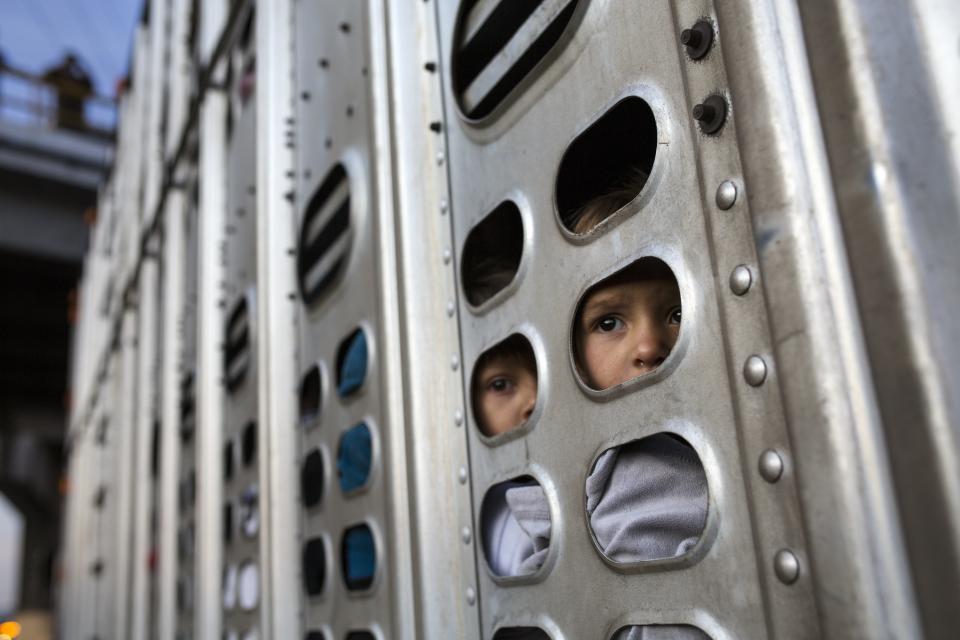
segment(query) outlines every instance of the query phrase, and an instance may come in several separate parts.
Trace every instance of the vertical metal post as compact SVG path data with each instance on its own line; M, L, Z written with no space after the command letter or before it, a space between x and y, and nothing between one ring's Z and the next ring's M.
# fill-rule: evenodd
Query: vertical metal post
M195 638L219 638L221 628L220 577L222 558L220 528L222 496L221 476L222 380L223 376L221 342L224 314L222 285L225 272L220 253L224 242L226 149L225 130L227 96L218 91L208 91L201 107L200 122L200 210L198 227L199 249L198 264L197 387L197 458L205 462L197 468L196 552ZM226 16L226 2L218 0L201 3L201 60L208 61ZM223 81L221 67L215 79Z
M266 519L260 537L264 592L261 602L261 620L267 637L290 638L299 636L299 603L296 532L297 528L297 504L294 499L296 483L296 375L296 309L289 296L295 289L294 261L288 250L295 245L294 213L288 193L292 187L286 174L293 164L292 151L285 143L292 111L291 0L278 0L256 10L257 92L257 157L256 276L259 302L256 306L259 330L256 360L259 364L258 385L258 439L264 443L260 459L261 511Z

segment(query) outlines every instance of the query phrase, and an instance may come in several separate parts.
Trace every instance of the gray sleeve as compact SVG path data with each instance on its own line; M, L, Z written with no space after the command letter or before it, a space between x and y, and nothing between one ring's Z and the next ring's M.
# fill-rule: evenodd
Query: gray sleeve
M693 449L688 445L666 434L659 434L620 447L615 454L609 451L602 454L587 480L587 509L591 527L600 547L608 557L617 562L630 562L674 557L683 554L695 545L706 523L708 497L705 473Z
M548 553L552 526L548 502L543 488L538 484L513 487L506 491L506 502L521 528L526 532L532 542L533 552L523 560L516 575L523 575L532 573L539 569L542 565Z

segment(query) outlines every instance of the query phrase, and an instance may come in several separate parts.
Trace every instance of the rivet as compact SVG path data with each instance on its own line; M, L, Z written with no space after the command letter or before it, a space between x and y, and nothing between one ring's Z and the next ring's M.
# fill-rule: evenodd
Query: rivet
M471 540L472 540L472 536L470 528L466 526L462 528L461 534L461 538L464 544L470 544Z
M454 372L458 369L459 365L459 359L457 355L455 355L451 357L450 365L451 363L451 368Z
M745 361L743 372L744 377L747 383L755 387L760 386L765 380L767 372L767 368L763 358L757 355L752 355Z
M752 284L752 275L750 269L744 265L739 265L731 272L729 284L732 291L736 296L741 296L748 292Z
M463 414L461 410L457 409L454 413L454 422L457 427L461 426L463 422Z
M468 479L468 473L466 467L460 467L458 474L458 479L461 484L466 484Z
M738 194L738 190L736 184L730 180L725 180L718 187L715 198L716 204L721 210L728 210L735 204Z
M799 561L795 554L788 549L782 549L776 553L774 561L774 568L777 576L784 584L792 584L798 579L800 572L800 566Z
M440 204L440 209L441 215L446 214L446 213L448 209L448 204L446 199L441 199Z
M450 248L444 248L442 256L443 256L443 260L445 264L449 264L452 258L452 256Z
M444 161L445 157L443 151L438 151L436 155L436 160L438 165L442 165Z
M768 449L761 454L758 467L761 475L764 479L771 483L777 482L782 475L783 469L783 461L780 455L772 449Z
M449 318L454 316L456 311L455 304L451 301L447 303L446 308L446 312Z
M476 601L476 591L471 587L466 588L466 600L469 605L474 605Z

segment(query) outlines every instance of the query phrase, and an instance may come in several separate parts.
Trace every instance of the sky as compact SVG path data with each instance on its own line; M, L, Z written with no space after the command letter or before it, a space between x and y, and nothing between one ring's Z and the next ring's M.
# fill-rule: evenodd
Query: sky
M126 74L130 57L133 29L140 16L143 0L0 0L0 51L9 65L34 73L40 73L60 62L67 51L72 51L87 65L98 94L112 96L118 80Z

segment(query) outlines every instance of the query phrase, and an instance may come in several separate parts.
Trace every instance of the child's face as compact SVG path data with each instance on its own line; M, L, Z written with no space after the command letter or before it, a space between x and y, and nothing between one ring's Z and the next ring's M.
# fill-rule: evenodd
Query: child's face
M677 340L681 321L681 299L675 279L667 275L638 277L615 277L590 291L585 298L575 327L581 367L591 387L600 390L614 386L654 370L667 358Z
M537 393L537 378L533 363L529 363L519 356L507 355L494 355L478 368L475 374L478 380L476 409L479 426L485 435L494 436L511 430L522 425L531 415L536 403Z

